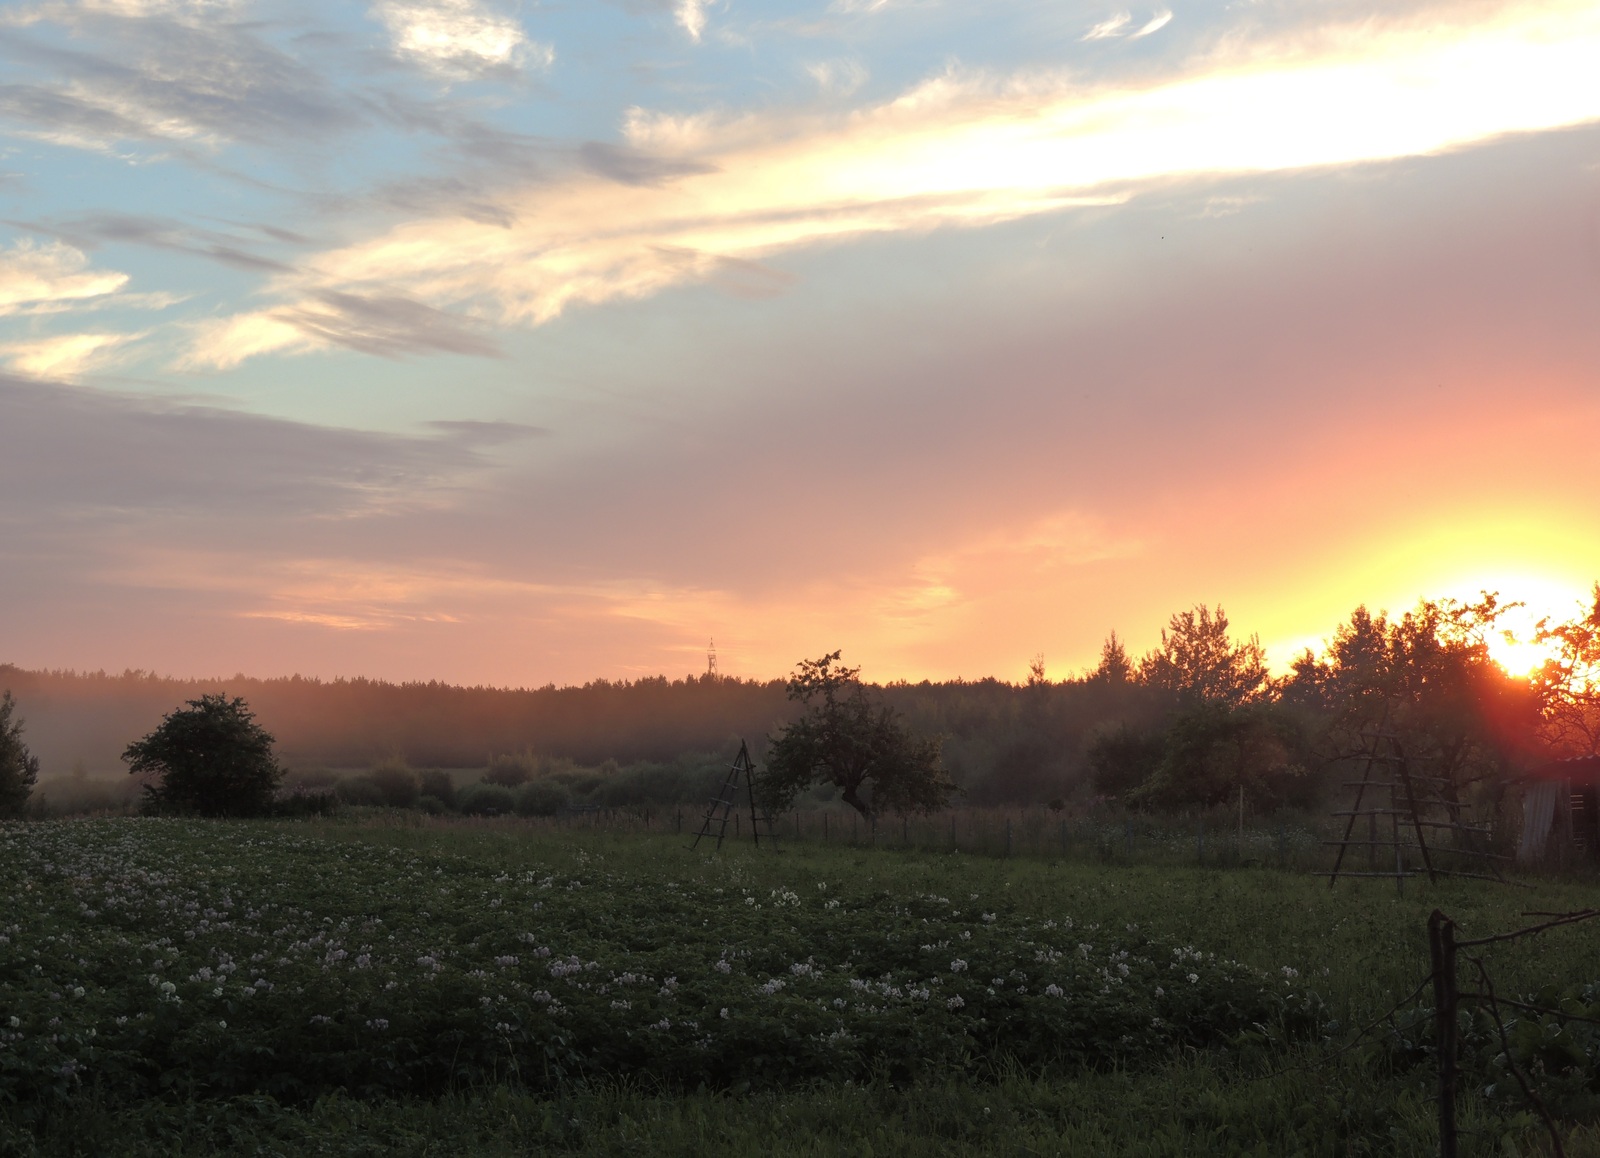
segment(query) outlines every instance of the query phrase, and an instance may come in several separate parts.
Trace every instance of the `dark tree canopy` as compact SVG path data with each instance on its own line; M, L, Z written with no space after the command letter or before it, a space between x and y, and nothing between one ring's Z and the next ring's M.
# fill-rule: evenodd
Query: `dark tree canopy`
M13 719L15 704L9 689L0 696L0 818L13 818L20 817L37 779L39 768L38 759L31 754L22 739L22 719Z
M1092 786L1097 793L1118 800L1124 799L1151 778L1161 764L1165 749L1165 736L1161 731L1124 723L1100 732L1090 741L1085 750L1085 761Z
M1534 639L1554 652L1532 679L1533 686L1541 705L1540 737L1553 755L1560 757L1600 755L1600 584L1593 586L1592 603L1570 622L1553 622L1548 618L1540 622Z
M1115 631L1111 631L1103 644L1098 666L1088 675L1087 679L1124 686L1134 678L1134 669L1125 647Z
M945 807L957 789L940 763L941 740L916 738L890 707L874 703L857 677L859 669L841 666L839 650L815 660L802 661L788 684L788 697L808 705L804 714L770 739L766 771L761 779L761 794L769 809L785 809L799 793L822 782L838 787L841 798L869 819L880 812L926 812Z
M244 699L205 694L165 717L159 727L142 739L129 745L123 755L131 774L152 777L145 785L145 809L154 813L219 817L262 815L270 810L283 772L272 753L273 737L257 724Z
M1282 805L1306 770L1296 760L1298 740L1291 718L1269 705L1230 706L1214 702L1201 702L1178 714L1167 728L1160 758L1149 777L1124 797L1131 804L1169 810L1196 807L1211 807L1247 798L1256 805Z
M1540 703L1530 682L1508 675L1491 657L1487 641L1505 607L1494 594L1485 593L1478 602L1425 601L1396 620L1358 606L1348 623L1339 628L1323 656L1302 655L1284 692L1288 701L1316 709L1326 721L1331 754L1348 754L1362 749L1364 736L1376 730L1393 736L1415 772L1441 777L1456 792L1470 784L1501 779L1511 766L1527 758L1538 728Z
M1214 612L1203 603L1194 609L1171 616L1168 627L1162 630L1159 646L1146 655L1139 665L1139 677L1147 685L1173 692L1188 700L1214 702L1237 706L1268 695L1272 687L1264 649L1256 636L1235 644L1228 635L1229 621L1223 608L1218 606ZM1102 657L1102 667L1112 660L1109 655Z

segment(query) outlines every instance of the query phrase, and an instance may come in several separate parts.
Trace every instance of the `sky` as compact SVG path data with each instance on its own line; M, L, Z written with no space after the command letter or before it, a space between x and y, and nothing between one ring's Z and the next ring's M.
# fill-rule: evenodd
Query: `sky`
M1362 605L1401 612L1421 598L1494 590L1540 614L1573 612L1600 572L1600 4L1565 0L1237 0L1131 6L1073 0L41 0L0 0L0 663L204 676L293 674L525 685L700 672L713 639L722 673L767 678L837 647L871 679L1023 678L1037 654L1055 679L1089 668L1113 629L1139 654L1176 610L1217 603L1282 666Z

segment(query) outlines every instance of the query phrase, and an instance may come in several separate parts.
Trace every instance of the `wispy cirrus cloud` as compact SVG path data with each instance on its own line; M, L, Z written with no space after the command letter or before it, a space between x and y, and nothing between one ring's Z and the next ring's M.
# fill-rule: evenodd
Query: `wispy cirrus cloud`
M390 33L393 54L439 76L454 79L467 79L514 74L523 67L547 68L555 59L552 46L531 41L519 20L479 0L378 0L369 11Z
M1125 11L1116 13L1092 26L1080 39L1088 41L1113 38L1122 35L1132 20L1131 13Z
M710 5L710 0L676 0L674 15L677 22L694 42L699 42L702 38L708 22L707 11Z
M869 70L861 61L851 58L840 58L832 60L814 62L804 66L806 72L816 83L819 89L825 94L847 97L858 91L869 78Z
M86 332L59 335L0 344L0 357L12 371L36 378L69 382L77 380L87 373L113 362L122 348L144 337L145 333Z
M117 293L128 281L128 275L117 271L91 269L86 255L80 250L58 241L39 244L29 239L23 239L0 251L0 316L23 313L56 312L60 309Z
M234 5L196 0L98 0L85 4L43 4L0 13L0 52L16 61L0 91L0 119L22 134L61 145L103 151L131 141L212 149L231 141L291 140L348 128L364 119L358 108L316 69L271 43L262 27L232 18Z
M1128 11L1120 11L1091 26L1079 39L1085 42L1114 39L1140 39L1159 31L1172 21L1174 15L1170 9L1160 9L1141 24L1135 25L1133 14Z
M266 238L242 236L240 232L200 227L162 216L111 211L103 211L50 220L16 223L34 231L52 234L71 245L86 248L105 243L130 244L206 258L237 269L260 272L282 272L290 269L286 263L259 251L259 243ZM281 244L287 239L273 239Z
M190 354L190 364L233 365L249 351L368 343L364 324L329 295L413 302L488 324L541 324L571 306L647 296L674 285L714 278L732 263L758 263L787 250L865 234L984 224L1077 206L1114 204L1149 183L1198 175L1265 172L1360 163L1438 152L1503 135L1600 119L1600 91L1587 80L1600 50L1600 13L1592 5L1557 1L1506 9L1490 21L1372 27L1357 38L1337 29L1309 49L1303 36L1274 53L1257 45L1232 57L1216 51L1177 76L1146 84L1087 86L1068 73L1008 78L953 72L929 80L891 101L843 115L668 116L634 112L626 134L636 151L683 165L683 173L644 186L579 176L501 195L508 224L438 217L415 220L359 243L314 256L270 287L286 304L217 322ZM1482 83L1488 61L1503 83Z
M1173 19L1173 11L1164 9L1156 13L1144 24L1131 34L1130 39L1139 39L1152 34L1166 27Z

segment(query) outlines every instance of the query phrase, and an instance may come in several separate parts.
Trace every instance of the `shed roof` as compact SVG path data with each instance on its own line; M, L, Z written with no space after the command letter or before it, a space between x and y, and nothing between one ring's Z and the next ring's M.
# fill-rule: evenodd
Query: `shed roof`
M1600 756L1583 756L1547 762L1530 769L1526 774L1527 779L1542 780L1560 780L1586 782L1600 782Z

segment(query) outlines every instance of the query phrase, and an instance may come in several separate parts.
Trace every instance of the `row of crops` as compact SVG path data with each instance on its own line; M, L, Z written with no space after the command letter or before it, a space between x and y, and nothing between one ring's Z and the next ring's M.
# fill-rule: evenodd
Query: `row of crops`
M40 1107L93 1089L99 1099L137 1099L163 1090L204 1097L258 1091L297 1101L329 1091L420 1095L479 1080L547 1089L574 1077L644 1075L672 1086L730 1088L970 1070L1001 1054L1028 1067L1132 1063L1237 1041L1318 1037L1329 1029L1321 1003L1292 965L1265 972L1124 926L1085 923L1071 912L1021 912L1004 894L909 892L796 865L793 880L755 883L732 864L698 857L665 874L648 862L613 863L579 848L551 847L548 864L522 859L513 872L487 858L321 837L287 827L140 819L0 826L0 892L9 897L0 942L0 1099Z

